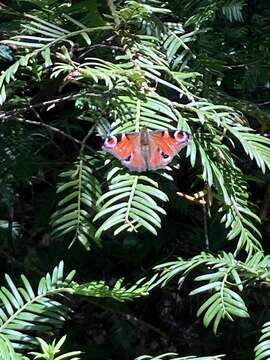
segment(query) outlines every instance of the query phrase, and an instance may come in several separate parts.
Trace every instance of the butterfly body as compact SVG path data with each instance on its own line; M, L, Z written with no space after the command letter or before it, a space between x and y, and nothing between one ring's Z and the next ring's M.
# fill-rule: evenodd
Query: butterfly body
M162 130L150 131L146 129L143 129L139 132L135 132L112 135L104 139L102 148L113 155L120 160L122 164L132 171L136 171L140 172L148 170L155 170L166 167L171 162L173 158L182 148L186 146L191 139L191 135L183 131L169 130Z

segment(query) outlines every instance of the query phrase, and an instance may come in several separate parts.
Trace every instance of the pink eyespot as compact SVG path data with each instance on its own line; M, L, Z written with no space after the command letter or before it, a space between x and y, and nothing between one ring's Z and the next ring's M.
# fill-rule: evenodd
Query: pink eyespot
M188 142L192 139L192 135L183 131L176 131L174 135L175 139L179 142L187 143Z
M118 141L116 136L111 136L107 138L104 141L104 142L103 146L107 148L112 148L116 145Z

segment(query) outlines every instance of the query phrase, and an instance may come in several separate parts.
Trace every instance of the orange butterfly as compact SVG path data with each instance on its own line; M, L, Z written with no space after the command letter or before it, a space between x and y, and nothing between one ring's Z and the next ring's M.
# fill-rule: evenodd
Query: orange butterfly
M150 131L146 129L143 129L139 132L134 132L112 135L104 139L102 148L113 155L120 160L122 164L132 171L136 171L140 172L148 170L155 170L165 168L172 160L177 153L188 144L192 137L189 133L183 131L169 130L162 130Z

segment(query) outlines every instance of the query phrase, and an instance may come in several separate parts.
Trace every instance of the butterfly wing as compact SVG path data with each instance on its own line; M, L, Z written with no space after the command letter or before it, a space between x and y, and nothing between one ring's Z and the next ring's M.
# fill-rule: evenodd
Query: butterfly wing
M155 170L160 168L164 168L171 162L173 158L180 150L186 146L191 139L191 134L181 131L161 130L149 132L149 150L147 160L148 170Z
M137 171L139 172L147 170L147 165L141 151L141 144L140 140L141 136L140 133L133 132L131 133L115 135L105 138L102 148L106 151L110 153L114 156L121 161L122 164L132 171Z

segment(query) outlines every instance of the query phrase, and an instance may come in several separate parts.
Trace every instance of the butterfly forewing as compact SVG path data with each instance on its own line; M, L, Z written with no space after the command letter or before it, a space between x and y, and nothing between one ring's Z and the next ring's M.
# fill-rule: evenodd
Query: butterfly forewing
M161 168L165 168L172 160L175 155L183 148L187 145L191 137L190 134L184 132L167 130L161 130L159 131L154 131L149 134L150 140L150 148L149 157L147 161L149 170L155 170Z
M121 134L109 137L105 139L102 148L106 151L110 153L120 160L123 165L127 167L132 171L146 171L147 169L146 163L142 154L140 142L140 133L132 132L134 133Z

